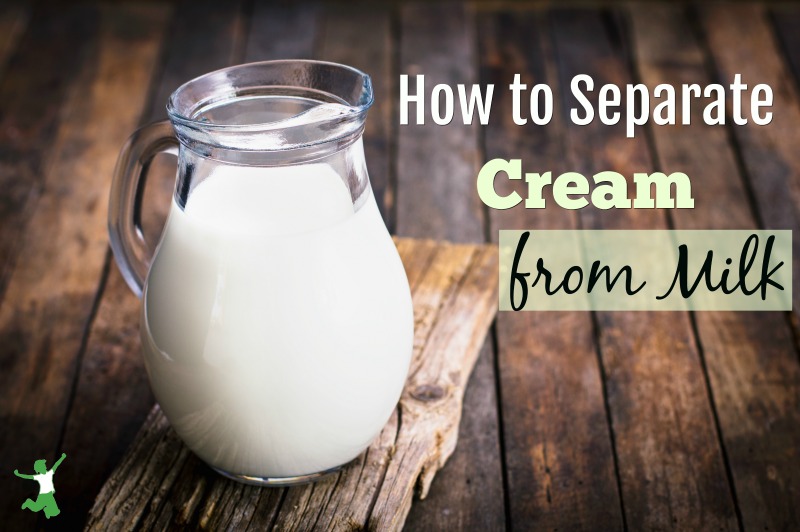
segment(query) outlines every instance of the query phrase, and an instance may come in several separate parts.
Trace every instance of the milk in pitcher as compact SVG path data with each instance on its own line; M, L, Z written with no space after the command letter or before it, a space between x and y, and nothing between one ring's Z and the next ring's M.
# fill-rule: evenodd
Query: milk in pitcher
M311 163L284 167L218 166L189 193L184 207L173 201L165 231L146 283L142 316L142 336L146 365L156 398L179 436L201 458L225 474L275 478L296 477L335 468L353 459L372 442L392 413L402 389L412 350L413 314L407 283L384 281L406 276L369 187L355 203L342 177L328 163Z

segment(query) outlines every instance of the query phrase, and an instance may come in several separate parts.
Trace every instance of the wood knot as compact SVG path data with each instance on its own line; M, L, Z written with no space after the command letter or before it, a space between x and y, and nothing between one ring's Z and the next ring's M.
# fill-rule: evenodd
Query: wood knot
M443 398L445 394L444 389L438 385L427 384L423 385L420 385L411 392L411 396L420 401L425 402L431 402L439 400Z

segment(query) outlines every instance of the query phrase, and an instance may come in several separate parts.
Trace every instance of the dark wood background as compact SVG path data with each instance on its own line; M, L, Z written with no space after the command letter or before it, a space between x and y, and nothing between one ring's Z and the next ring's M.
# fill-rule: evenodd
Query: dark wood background
M278 4L253 0L187 1L176 3L135 2L1 3L0 14L0 521L7 530L80 527L99 488L119 460L153 403L139 353L138 302L125 286L108 251L105 218L111 172L121 144L137 125L165 117L166 96L184 80L230 64L265 59L310 57L349 63L372 74L377 94L364 137L372 184L388 227L398 235L476 242L496 239L498 228L800 228L800 4L557 3ZM794 313L652 312L500 313L466 393L458 450L435 480L429 498L414 504L406 526L410 530L740 530L800 530L800 359L798 355L798 239L794 237ZM738 72L747 84L769 83L775 91L775 119L769 127L708 127L694 111L692 126L642 128L634 139L625 139L624 126L573 126L564 116L571 104L567 82L581 72L601 83L729 83ZM582 172L683 171L692 177L695 210L568 211L563 209L490 211L477 198L474 181L481 163L493 157L522 158L527 171ZM398 74L426 73L426 83L495 83L494 111L489 126L397 126ZM512 124L507 86L518 72L529 84L547 82L556 92L555 118L547 128ZM36 492L36 484L12 477L13 468L28 472L36 458L52 460L63 451L69 455L54 479L62 515L50 522L18 507ZM157 160L146 195L151 206L145 221L151 237L157 235L173 186L174 161Z

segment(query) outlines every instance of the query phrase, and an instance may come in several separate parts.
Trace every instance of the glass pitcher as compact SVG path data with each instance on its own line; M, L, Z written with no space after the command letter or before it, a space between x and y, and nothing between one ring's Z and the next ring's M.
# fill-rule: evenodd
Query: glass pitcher
M413 314L408 282L400 258L380 215L370 187L361 138L373 96L369 76L348 66L314 61L272 61L237 66L203 75L179 87L168 100L169 121L148 125L135 132L121 151L111 190L109 218L110 243L120 270L133 291L142 298L141 339L146 367L155 397L178 435L201 459L226 477L257 485L287 485L312 480L353 460L373 441L397 405L409 367L413 340ZM177 152L179 164L171 209L155 254L148 251L136 218L144 174L154 154L164 151Z

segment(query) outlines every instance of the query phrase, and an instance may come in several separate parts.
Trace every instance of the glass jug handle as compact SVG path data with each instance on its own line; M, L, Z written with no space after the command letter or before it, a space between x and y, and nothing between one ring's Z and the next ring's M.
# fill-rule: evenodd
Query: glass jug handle
M114 172L109 201L108 222L111 247L124 279L137 297L141 297L153 251L148 249L137 215L147 172L150 163L156 154L165 152L177 155L178 142L170 122L166 120L144 126L133 133L122 148Z

